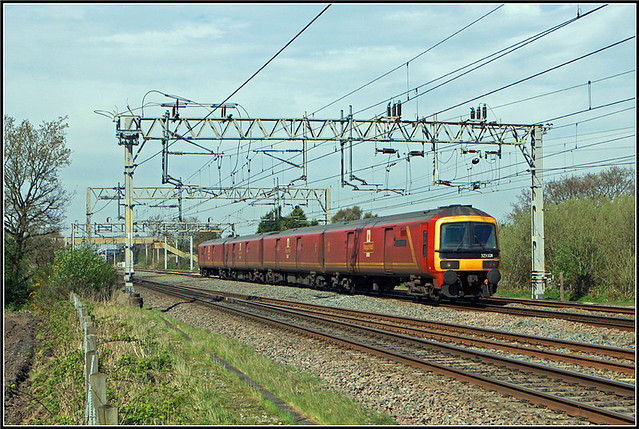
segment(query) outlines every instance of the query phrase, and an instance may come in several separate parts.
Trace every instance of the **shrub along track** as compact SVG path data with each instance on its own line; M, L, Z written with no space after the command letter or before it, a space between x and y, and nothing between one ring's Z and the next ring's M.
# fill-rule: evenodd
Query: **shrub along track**
M195 298L200 302L223 311L227 311L308 335L329 340L345 346L377 355L418 368L449 376L539 404L566 411L570 415L583 416L596 423L622 424L634 424L634 386L628 384L488 354L375 328L304 313L264 303L258 299L246 300L235 298L223 298L214 292L202 290L189 291L186 287L177 288L165 285L146 283L151 287L188 300Z

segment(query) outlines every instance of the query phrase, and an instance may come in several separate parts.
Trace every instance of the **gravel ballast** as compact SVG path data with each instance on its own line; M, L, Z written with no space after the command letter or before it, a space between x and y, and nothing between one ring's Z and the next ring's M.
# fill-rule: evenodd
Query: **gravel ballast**
M180 321L224 335L253 346L258 353L279 363L316 374L326 382L327 388L333 388L352 396L365 406L379 410L393 417L399 424L430 425L566 425L589 424L589 422L493 392L439 375L410 368L388 360L352 350L344 349L325 341L295 335L289 332L193 304L182 304L172 308L166 314ZM351 296L310 289L259 285L250 283L227 281L211 278L192 278L138 272L135 277L170 283L182 284L222 291L262 296L365 311L384 313L557 338L634 349L635 345L634 332L620 331L593 327L573 322L468 311L462 311L397 300L358 295ZM136 286L136 290L144 298L144 306L164 309L181 300Z

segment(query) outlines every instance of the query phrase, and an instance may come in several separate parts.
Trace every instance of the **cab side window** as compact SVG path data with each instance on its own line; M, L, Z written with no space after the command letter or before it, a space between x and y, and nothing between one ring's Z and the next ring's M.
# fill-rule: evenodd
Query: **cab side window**
M427 231L426 229L423 233L423 256L424 258L427 257Z

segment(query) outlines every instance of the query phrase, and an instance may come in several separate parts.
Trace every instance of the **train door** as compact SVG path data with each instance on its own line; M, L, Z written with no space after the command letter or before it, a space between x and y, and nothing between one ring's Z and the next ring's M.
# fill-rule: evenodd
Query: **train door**
M320 245L320 249L319 262L323 272L326 270L325 265L325 236L325 232L321 233Z
M234 243L232 244L231 261L233 267L237 266L236 265L235 263L236 257L236 243Z
M301 268L300 261L302 253L302 237L297 237L296 240L296 249L295 253L296 261L296 267L299 271Z
M393 273L393 257L394 241L394 237L393 228L386 228L384 235L384 269L386 273Z
M280 269L280 262L281 246L280 241L282 241L278 238L277 240L276 238L275 251L275 264L276 268Z
M356 256L355 251L355 247L354 232L348 232L347 235L346 257L347 265L346 269L350 272L354 271L355 265Z
M427 272L429 271L428 266L428 230L425 228L423 231L423 243L422 252L424 261L423 266L423 270Z

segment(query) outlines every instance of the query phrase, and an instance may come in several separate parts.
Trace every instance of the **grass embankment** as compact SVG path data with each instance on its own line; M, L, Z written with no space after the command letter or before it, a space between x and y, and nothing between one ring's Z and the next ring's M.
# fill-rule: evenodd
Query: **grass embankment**
M110 301L106 303L89 303L88 307L97 329L100 371L107 375L107 401L119 409L120 424L190 425L295 424L293 417L282 411L215 361L211 354L218 356L242 371L258 383L320 424L358 425L395 423L391 418L364 408L354 400L330 389L316 376L277 364L259 355L251 348L234 340L175 321L158 311L122 306ZM77 320L71 303L60 303L57 310L47 314L51 318L40 326L41 334L49 339L37 355L37 364L32 373L33 381L32 391L42 405L33 423L52 424L82 424L83 411L83 387L81 339ZM192 338L190 343L177 331L166 326L161 317L167 320Z
M592 303L615 306L634 306L635 302L634 298L620 299L610 299L607 294L576 296L569 292L565 292L564 297L565 301ZM530 288L499 288L496 293L495 297L514 298L525 298L529 299L531 296L531 292ZM556 300L560 300L560 290L556 287L546 287L544 294L544 299Z

